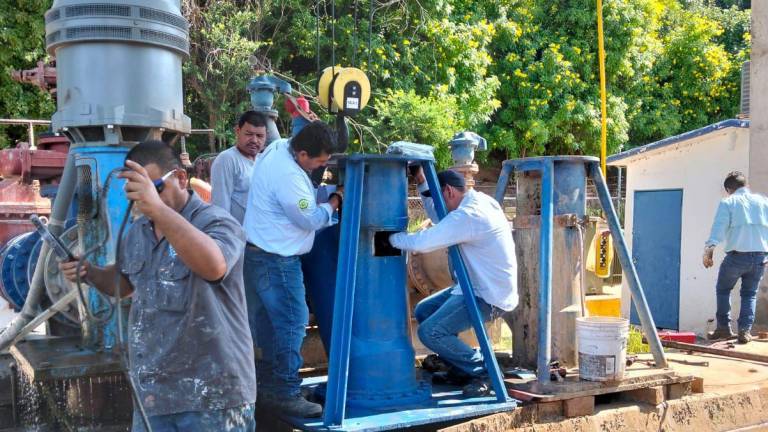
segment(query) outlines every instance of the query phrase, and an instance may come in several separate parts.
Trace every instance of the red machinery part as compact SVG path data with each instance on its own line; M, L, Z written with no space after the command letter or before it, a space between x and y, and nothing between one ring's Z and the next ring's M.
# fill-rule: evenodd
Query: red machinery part
M38 61L36 68L25 70L16 70L12 71L11 75L14 80L20 82L33 84L45 91L56 92L56 73L55 60L48 64L42 61Z
M0 174L4 177L0 183L0 245L4 244L17 235L33 230L33 227L28 218L33 214L42 215L49 215L51 210L51 200L40 195L42 185L57 183L65 166L69 143L65 136L45 135L41 134L38 140L38 148L34 150L29 149L27 143L21 143L17 148L0 151Z
M30 184L32 180L50 180L61 176L67 159L68 143L66 137L60 136L40 137L37 149L33 150L27 147L26 143L22 143L15 148L0 151L0 173L5 179L19 177L23 183Z

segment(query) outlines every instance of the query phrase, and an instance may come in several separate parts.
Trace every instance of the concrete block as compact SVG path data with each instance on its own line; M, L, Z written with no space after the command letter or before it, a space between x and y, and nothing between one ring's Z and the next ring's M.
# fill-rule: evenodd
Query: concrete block
M537 421L546 420L550 420L561 417L563 413L563 403L560 401L555 401L553 402L540 402L536 404L536 417Z
M690 395L692 392L692 382L687 382L685 383L681 383L671 384L667 386L667 392L666 397L668 400L673 399L678 399L684 396Z
M693 381L691 383L691 389L693 393L704 393L704 381L703 377L695 377Z
M664 386L657 386L655 387L644 388L628 391L623 393L622 398L635 401L647 403L656 406L664 401Z
M567 418L590 415L594 413L595 400L594 396L584 396L571 399L563 400L563 408L564 416Z

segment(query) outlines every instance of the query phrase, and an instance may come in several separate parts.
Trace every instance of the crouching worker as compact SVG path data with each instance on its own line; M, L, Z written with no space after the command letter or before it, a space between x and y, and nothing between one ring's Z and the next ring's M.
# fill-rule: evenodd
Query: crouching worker
M193 193L187 191L187 177L176 150L161 141L148 141L135 146L127 155L126 167L130 169L119 175L127 181L125 188L127 197L142 214L127 231L119 251L119 270L115 265L100 267L85 262L80 277L107 295L115 295L116 271L119 271L121 295L132 295L128 332L129 371L153 431L255 431L254 409L256 383L252 342L248 325L242 275L244 234L238 222L223 209L203 202ZM64 276L73 282L76 278L76 262L59 264ZM145 431L144 425L135 408L132 431Z
M515 248L510 227L501 207L491 196L466 188L463 176L455 171L443 171L437 175L442 194L449 212L445 218L438 222L431 197L423 173L420 169L415 176L425 209L436 225L431 228L414 234L396 233L388 238L394 247L407 251L428 252L454 245L460 247L483 321L489 321L506 311L514 310L518 302ZM471 328L471 322L460 287L456 285L438 292L418 303L415 309L415 317L419 324L418 335L423 344L438 355L441 360L449 365L448 378L450 382L465 383L464 392L468 397L489 394L491 389L482 354L460 340L457 334Z

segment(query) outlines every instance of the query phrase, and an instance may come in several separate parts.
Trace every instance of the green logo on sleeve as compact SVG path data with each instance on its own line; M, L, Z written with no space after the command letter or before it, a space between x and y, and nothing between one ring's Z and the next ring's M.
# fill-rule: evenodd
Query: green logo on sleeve
M306 210L309 206L310 202L306 199L300 199L298 203L298 205L299 209L304 210Z

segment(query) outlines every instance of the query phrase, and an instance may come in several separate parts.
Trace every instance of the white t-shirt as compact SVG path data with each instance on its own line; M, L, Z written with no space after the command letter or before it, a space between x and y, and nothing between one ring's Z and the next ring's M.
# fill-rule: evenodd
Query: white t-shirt
M250 179L255 161L246 157L234 146L218 154L211 167L211 203L224 209L228 212L242 225L244 217L250 184Z
M398 233L390 236L390 241L394 247L408 251L427 252L454 245L460 248L475 294L489 304L506 311L512 310L518 305L516 258L514 243L510 226L498 202L488 195L469 189L456 210L450 212L434 226L428 229L414 234ZM437 220L432 199L421 196L425 209L432 220ZM461 295L461 288L457 285L451 294ZM420 192L426 190L426 183L419 187Z
M297 163L290 148L290 139L281 139L272 142L254 163L244 221L244 229L246 233L247 241L268 252L285 256L301 255L309 252L312 247L316 230L332 224L333 207L326 203L317 205L314 187L308 175Z

